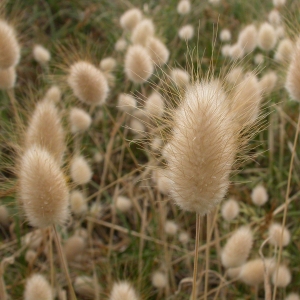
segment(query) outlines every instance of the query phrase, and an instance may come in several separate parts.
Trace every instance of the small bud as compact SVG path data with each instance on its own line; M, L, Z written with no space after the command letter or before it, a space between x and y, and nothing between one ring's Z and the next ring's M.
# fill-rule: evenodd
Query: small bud
M75 278L74 284L74 288L76 292L77 293L82 297L89 299L95 299L96 291L101 289L101 288L98 284L98 287L95 286L95 281L92 277L86 276L79 276ZM119 299L122 300L126 300L124 299Z
M136 102L135 98L128 94L121 93L123 94L119 94L118 100L118 104L117 108L123 111L128 113L132 111L136 108Z
M16 77L16 72L15 67L11 67L7 69L0 69L0 89L1 89L5 90L13 88L15 86L17 75Z
M245 227L240 227L227 241L222 251L221 257L222 263L225 268L232 268L241 266L245 262L249 255L253 242L253 237L252 233L249 228Z
M148 39L154 35L155 31L154 25L152 21L153 20L145 19L138 23L137 25L134 29L131 36L131 40L133 43L134 44L138 44L144 46L146 46Z
M283 247L288 245L290 241L291 237L289 230L278 223L274 223L270 225L269 230L269 243L273 245L278 247L282 244Z
M253 203L258 206L262 206L263 205L267 202L268 198L268 196L267 191L263 185L259 184L253 190L251 194L251 198Z
M170 74L171 78L175 84L179 87L183 88L185 87L189 84L190 78L189 74L184 70L180 69L172 69Z
M237 201L233 199L230 199L226 201L222 206L221 212L222 216L225 220L229 222L236 218L239 213L239 205Z
M82 192L75 190L70 193L70 204L71 212L75 214L76 216L80 216L85 213L87 212L87 205L86 200Z
M257 31L255 26L253 25L247 25L240 33L238 39L238 43L241 47L243 49L244 53L248 53L253 51L256 47L257 43Z
M276 73L274 71L270 71L263 76L259 82L259 84L262 94L267 95L269 95L274 89L276 85L277 81L278 78Z
M177 8L177 10L178 14L182 15L186 15L186 14L190 13L191 9L191 5L189 0L182 0L178 3Z
M178 230L178 226L174 221L168 220L165 223L165 224L164 228L167 235L171 236L175 236Z
M164 111L164 102L161 95L159 93L155 92L153 92L148 98L146 101L145 106L145 111L152 117L160 117L163 115Z
M57 103L59 103L61 99L61 91L59 87L54 85L55 86L50 87L46 93L45 98L45 99L50 101L56 104Z
M24 300L31 300L35 299L44 300L53 300L53 296L50 284L48 282L43 275L37 274L35 274L29 278L26 282L26 284L24 294Z
M179 38L183 40L187 40L185 41L192 39L194 35L194 27L191 25L186 25L182 27L181 27L178 32Z
M76 184L80 184L80 185L88 183L91 180L92 176L92 172L87 162L83 156L77 156L72 160L70 168L70 174L72 179Z
M220 36L220 40L223 42L227 42L231 40L231 32L227 29L223 29L222 31L221 29Z
M133 45L128 48L125 58L125 73L129 79L135 83L142 83L148 80L152 74L154 70L154 67L151 59L146 49L143 47L139 45Z
M131 284L126 281L121 281L119 282L114 284L111 291L110 295L109 300L138 300L139 298L136 293Z
M41 45L35 45L33 49L33 56L36 61L40 64L42 65L46 65L50 60L51 59L51 55L49 51L44 47Z
M287 38L280 41L276 52L274 58L277 62L282 63L288 63L291 61L295 47L294 43L289 39Z
M115 50L119 52L121 52L125 50L127 46L127 43L125 39L121 38L115 43Z
M250 260L243 265L240 272L239 277L244 283L251 286L255 286L264 282L264 265L263 260L259 258L259 259ZM267 273L270 277L271 272L273 271L275 266L275 262L271 259L266 259L265 262Z
M69 118L70 122L71 128L72 133L83 132L87 130L90 126L92 121L91 116L82 109L78 108L72 108L70 112Z
M82 254L86 246L86 244L83 238L79 236L75 235L67 239L64 245L64 251L66 259L70 262L76 259L76 257Z
M258 46L263 50L268 51L272 50L275 46L277 41L277 38L276 33L273 27L273 26L266 22L260 26L260 28L258 34Z
M139 9L135 8L128 10L122 15L120 19L120 23L122 28L130 31L134 29L138 23L142 20L142 13Z
M168 283L167 276L166 274L160 271L155 271L152 275L151 282L152 280L152 285L156 288L161 289L166 287Z
M100 67L103 72L111 72L115 69L116 65L117 64L115 59L111 57L109 57L102 59L100 62Z
M179 237L179 241L183 244L185 245L189 242L190 238L189 234L188 233L183 231L184 232L180 232Z
M257 53L259 54L256 54L254 58L254 62L256 65L260 65L264 63L264 57L261 53Z
M92 105L103 105L107 97L109 90L108 83L103 73L90 63L83 61L78 61L71 66L69 71L69 75L67 81L73 92L76 97L81 101L87 104Z
M277 285L277 287L283 288L287 287L290 283L292 278L292 276L289 269L284 265L280 265L278 269L278 271L276 267L272 276L272 283Z
M146 47L149 53L154 64L160 66L166 64L169 58L169 51L165 45L158 39L154 37L150 37L147 41Z
M115 203L117 210L118 210L124 213L128 212L131 208L132 206L132 202L129 198L122 196L118 196L116 200L116 203Z

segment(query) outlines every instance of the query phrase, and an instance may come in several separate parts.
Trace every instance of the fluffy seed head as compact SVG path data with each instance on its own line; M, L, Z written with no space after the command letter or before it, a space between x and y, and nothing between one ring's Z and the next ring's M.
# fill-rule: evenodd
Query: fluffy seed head
M7 209L6 206L2 205L0 205L0 224L3 226L8 226L9 224L9 214Z
M151 145L151 149L154 151L159 151L161 149L162 145L162 139L158 137L156 137L152 140Z
M222 216L225 220L229 222L235 218L236 218L239 213L239 205L237 201L233 199L230 199L226 201L222 206L221 212Z
M91 206L90 210L90 214L95 218L100 218L101 214L102 216L103 211L103 207L100 203L94 202Z
M138 300L139 298L136 293L131 284L126 281L120 281L122 282L114 283L110 295L109 300Z
M243 80L244 76L244 75L242 67L236 67L231 70L230 71L227 75L225 79L227 82L235 86L237 85Z
M239 123L244 126L248 126L254 123L259 115L259 111L261 99L261 92L259 83L257 78L254 74L250 74L244 78L233 90L231 106L234 111L236 119Z
M37 256L37 252L33 250L30 249L26 251L25 255L25 259L28 264L32 264L34 260L35 260Z
M289 230L278 223L274 223L270 225L269 230L269 243L275 246L280 246L281 243L283 247L288 245L290 241L291 237Z
M139 9L135 8L128 10L121 16L120 20L120 24L122 28L130 31L134 29L138 23L142 20L142 13Z
M148 80L151 75L152 75L154 68L153 63L150 56L145 48L139 45L133 45L128 48L125 58L125 74L127 75L128 79L134 82L135 83L142 83Z
M288 38L281 40L278 46L277 50L274 57L275 60L281 63L287 63L291 61L295 47L294 43Z
M17 78L16 73L15 67L11 67L7 69L0 69L0 89L6 90L9 89L13 88L15 86L16 78Z
M6 21L2 20L0 20L0 69L6 69L17 65L19 61L20 57L20 48L17 40L15 31L13 27L9 25Z
M167 286L168 283L167 276L166 274L160 271L155 271L152 275L151 282L152 280L152 285L156 288L161 289Z
M49 100L51 102L55 103L59 103L61 99L61 91L59 87L55 85L51 87L47 90L45 97L45 100Z
M109 57L102 59L100 62L100 67L103 72L111 72L115 69L116 65L117 64L115 59L111 57Z
M84 251L86 245L85 240L81 237L77 235L75 235L67 239L64 245L64 251L67 261L73 261L79 255Z
M159 117L163 115L164 111L164 102L161 95L159 93L155 92L153 92L148 98L146 101L145 106L145 111L151 116L155 117Z
M138 120L133 118L130 122L130 129L135 136L138 137L144 136L143 135L145 131L145 127L143 123Z
M21 201L30 224L35 227L46 227L55 224L64 224L68 217L68 206L69 194L64 175L61 171L57 161L45 150L37 146L31 146L21 157L19 177L19 193Z
M84 184L88 183L91 179L92 175L92 172L90 167L87 162L83 156L77 156L72 160L70 168L70 174L73 181L77 184Z
M95 153L93 158L96 163L101 163L102 162L104 158L102 153L101 152L97 152Z
M230 30L226 29L222 29L224 30L221 30L220 35L220 40L223 42L227 42L231 40L231 34Z
M285 5L286 4L286 0L273 0L273 3L274 7L280 7Z
M229 44L224 45L221 49L221 52L222 56L227 57L231 56L230 55L231 47Z
M96 294L96 290L100 290L100 286L98 284L98 289L95 285L95 282L93 278L88 276L77 276L74 282L74 288L76 292L77 293L81 296L88 299L94 299Z
M254 286L264 282L264 264L261 258L257 259L251 260L245 263L241 268L240 274L239 278L246 284L252 286ZM265 262L268 275L270 275L272 271L273 271L275 266L275 262L271 259L266 259Z
M168 220L165 223L165 224L164 228L167 235L171 236L175 236L178 230L178 226L174 221Z
M169 57L169 51L165 45L158 39L154 37L150 37L147 41L147 43L146 47L151 58L154 64L160 66L164 65L168 61Z
M82 109L78 108L72 108L70 112L69 118L71 127L71 131L74 133L86 131L90 126L92 121L91 116Z
M269 13L268 18L269 22L273 25L276 26L280 25L281 21L281 16L278 10L274 9Z
M258 206L262 206L263 205L267 202L268 198L268 196L267 191L263 185L259 184L253 190L251 194L251 198L253 203Z
M78 61L70 67L68 76L67 81L73 92L76 97L81 101L87 104L92 105L102 105L105 101L107 97L109 90L108 83L106 78L100 70L90 63L83 61Z
M35 299L44 300L53 300L53 296L50 284L48 282L43 275L39 274L35 274L29 278L26 282L26 284L24 294L24 300L31 300Z
M232 60L236 60L241 59L244 55L244 50L241 46L241 45L237 43L235 44L230 47L229 56L230 56Z
M286 33L285 30L284 26L278 26L275 30L277 38L280 39L284 38Z
M32 116L29 123L25 136L25 148L28 148L33 145L37 145L45 149L60 163L63 157L64 152L65 148L65 136L64 131L62 127L61 122L58 111L54 104L48 101L40 101L36 106Z
M128 198L124 196L118 196L116 200L116 203L115 203L117 210L118 210L124 213L128 212L131 209L132 205L132 201Z
M284 265L280 265L278 269L278 274L275 269L272 276L272 282L275 286L275 283L277 283L277 286L283 288L285 288L291 282L292 276L289 269Z
M300 65L300 40L298 40L296 45L290 65L287 73L286 82L286 88L290 96L293 100L300 101L300 71L299 73Z
M186 232L180 232L179 237L180 238L178 238L181 243L183 244L187 244L189 242L190 238L189 234Z
M134 29L131 36L131 40L133 43L134 44L139 44L143 46L146 46L147 42L148 39L154 35L155 31L154 25L151 19L144 19L144 20L137 24L137 25Z
M238 39L238 43L244 51L244 53L248 53L253 51L256 47L257 43L257 31L255 26L253 25L247 25L240 33Z
M223 198L226 194L229 183L229 175L234 161L238 146L237 139L237 134L227 107L226 95L217 82L213 81L199 83L188 88L184 100L174 112L174 117L173 134L169 144L167 163L170 172L171 186L171 194L177 205L185 210L199 213L200 215L204 215L211 211Z
M50 60L51 59L51 55L49 51L44 47L41 45L35 45L33 49L33 56L36 61L40 64L43 65L47 64Z
M153 173L154 179L157 185L157 190L158 188L159 192L165 195L169 194L170 192L171 185L171 181L169 177L169 173L168 170L164 169L159 169L155 172Z
M240 276L241 268L242 267L237 267L235 268L230 268L226 270L227 275L231 278L238 278Z
M191 9L191 5L189 0L182 0L178 3L177 8L177 12L181 15L185 15L189 13L190 13Z
M115 50L119 52L121 52L125 50L127 46L127 43L125 39L121 38L115 43Z
M87 205L86 200L82 192L78 191L79 190L75 190L70 193L70 204L71 212L78 216L80 216L86 212L87 210Z
M251 230L247 227L240 227L227 241L222 251L221 258L223 266L227 268L232 268L241 266L245 262L249 255L253 242L253 236Z
M119 94L118 101L118 109L123 110L121 111L127 112L129 113L135 109L137 104L135 98L128 94L121 93L123 94Z
M255 55L254 59L254 63L257 65L263 64L264 62L264 56L260 53L259 53Z
M189 40L193 38L194 34L194 27L191 25L186 25L182 27L181 27L178 32L179 38L183 40Z
M260 89L263 94L265 95L269 95L274 89L276 85L277 81L278 78L276 73L274 71L270 71L263 76L259 82Z
M258 46L263 50L268 51L272 50L275 46L277 41L277 36L275 30L273 26L266 22L260 26L260 28L258 34Z
M22 238L22 243L31 249L35 250L40 247L40 246L43 241L43 234L42 230L38 229L36 230L28 233L23 237Z
M284 299L287 300L300 300L300 296L298 294L294 293L292 293L288 294L288 296Z
M173 82L179 87L183 88L187 86L189 84L190 78L189 74L184 70L176 68L174 69L172 69L170 75Z

